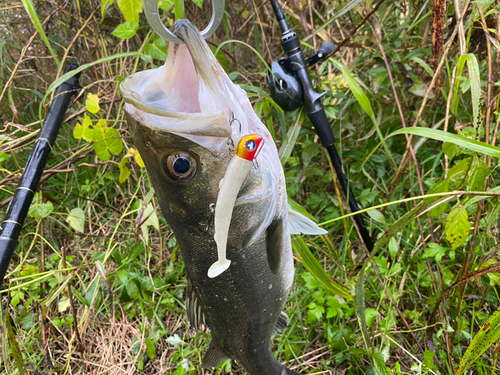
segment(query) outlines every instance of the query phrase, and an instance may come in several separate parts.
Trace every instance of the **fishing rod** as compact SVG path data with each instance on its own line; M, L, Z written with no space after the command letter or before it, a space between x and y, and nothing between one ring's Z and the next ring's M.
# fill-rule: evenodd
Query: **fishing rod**
M21 230L45 167L52 147L54 144L60 128L64 119L64 116L73 96L79 87L79 73L60 85L56 91L55 97L51 105L39 134L32 152L28 159L20 181L16 189L13 197L8 207L7 212L0 227L0 288L17 244L17 240ZM65 69L65 73L78 68L77 64L68 64Z
M342 163L334 144L335 139L320 98L328 92L319 93L314 90L307 68L324 59L335 49L335 45L330 42L323 43L314 56L306 60L300 48L300 41L296 34L289 28L278 0L270 0L277 20L282 33L281 43L287 57L273 62L271 67L272 73L268 72L267 77L272 98L285 110L290 111L296 109L303 103L308 117L313 125L317 134L330 157L331 161L352 213L356 213L360 210L356 200L349 186L347 178L342 170ZM365 245L370 252L373 250L373 242L366 227L361 213L353 216Z

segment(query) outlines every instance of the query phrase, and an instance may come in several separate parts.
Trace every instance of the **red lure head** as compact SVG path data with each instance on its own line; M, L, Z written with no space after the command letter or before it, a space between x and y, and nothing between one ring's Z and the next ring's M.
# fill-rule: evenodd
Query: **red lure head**
M265 142L261 136L256 134L250 134L242 137L239 142L236 152L237 156L243 159L251 161L255 159L260 151Z

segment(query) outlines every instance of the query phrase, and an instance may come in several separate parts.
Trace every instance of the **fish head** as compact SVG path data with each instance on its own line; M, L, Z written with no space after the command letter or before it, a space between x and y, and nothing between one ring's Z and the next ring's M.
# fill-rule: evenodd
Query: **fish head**
M175 33L184 41L185 45L169 44L168 59L163 67L134 74L122 82L121 91L126 103L125 108L132 138L144 162L159 200L162 211L177 237L183 231L201 234L209 226L214 204L218 197L220 183L242 137L249 134L259 135L263 145L240 189L233 211L228 245L242 247L263 235L275 216L278 199L278 186L285 183L276 147L269 132L256 115L245 92L228 78L198 30L188 20L178 20L174 26ZM206 233L213 238L213 228Z

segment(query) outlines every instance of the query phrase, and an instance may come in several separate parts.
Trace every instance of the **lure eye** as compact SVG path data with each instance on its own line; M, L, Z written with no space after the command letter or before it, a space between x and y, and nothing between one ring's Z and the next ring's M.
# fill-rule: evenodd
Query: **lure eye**
M253 151L255 149L256 145L254 141L252 140L251 140L246 143L246 147L249 151Z
M186 182L192 179L196 173L197 167L197 163L195 158L191 154L185 153L175 153L167 157L166 162L166 170L168 174L173 180L182 182Z

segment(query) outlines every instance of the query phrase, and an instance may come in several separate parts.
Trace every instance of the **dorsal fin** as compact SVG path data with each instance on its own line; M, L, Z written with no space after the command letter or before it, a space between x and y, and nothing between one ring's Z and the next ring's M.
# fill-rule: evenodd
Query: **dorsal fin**
M290 234L305 234L316 235L327 234L328 232L318 226L315 222L304 215L296 211L289 207L288 213L289 223L289 228Z
M191 326L197 331L199 330L202 325L206 326L205 316L202 310L202 308L197 296L188 279L188 285L186 302L186 306L188 318Z
M220 348L217 347L213 340L209 343L209 347L205 356L203 359L201 367L204 368L211 368L215 367L228 358L223 352Z

